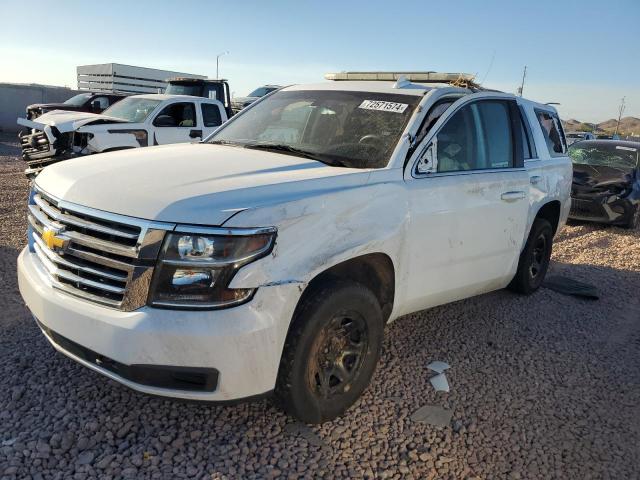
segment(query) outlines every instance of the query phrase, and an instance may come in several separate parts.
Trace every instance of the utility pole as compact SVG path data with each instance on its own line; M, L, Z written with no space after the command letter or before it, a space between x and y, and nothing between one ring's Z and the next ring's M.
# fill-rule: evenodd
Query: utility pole
M220 57L229 53L229 51L224 51L216 56L216 79L219 79L219 59Z
M522 79L521 86L518 88L517 93L521 98L523 94L523 90L526 76L527 69L527 66L525 65L524 67Z
M621 103L619 107L619 113L617 121L617 123L614 135L617 135L618 133L621 118L625 109L625 100L626 96L621 99Z

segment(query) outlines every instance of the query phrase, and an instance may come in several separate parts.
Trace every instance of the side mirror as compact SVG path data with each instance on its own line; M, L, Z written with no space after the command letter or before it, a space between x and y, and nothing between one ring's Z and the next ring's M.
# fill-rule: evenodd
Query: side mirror
M100 102L96 100L91 103L92 110L96 112L100 112L102 110Z
M416 168L416 172L420 174L431 174L437 172L437 138L435 138L421 155L418 161Z

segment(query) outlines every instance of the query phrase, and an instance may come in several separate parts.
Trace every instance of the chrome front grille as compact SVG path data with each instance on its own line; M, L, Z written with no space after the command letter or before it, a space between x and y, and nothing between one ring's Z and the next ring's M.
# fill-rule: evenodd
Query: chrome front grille
M64 292L93 302L127 311L131 311L144 305L158 252L165 232L173 229L173 225L146 221L107 213L59 201L41 192L34 192L28 211L28 220L31 227L31 246L51 280L53 287Z
M24 135L20 138L22 150L25 157L29 157L47 154L50 150L50 143L46 135L43 131L36 131L33 133Z
M20 139L23 160L27 163L28 167L25 173L29 176L36 174L46 166L59 160L55 155L56 151L52 146L45 132L34 129L31 133L23 134Z

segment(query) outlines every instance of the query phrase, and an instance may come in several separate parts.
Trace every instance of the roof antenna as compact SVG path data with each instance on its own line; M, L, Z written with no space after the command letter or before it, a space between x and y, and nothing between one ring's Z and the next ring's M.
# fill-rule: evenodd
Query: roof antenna
M494 50L491 58L490 63L486 72L480 83L480 85L484 85L484 83L489 73L490 72L494 62L496 53L496 50Z
M523 93L524 86L526 75L527 70L527 66L525 64L524 68L523 73L521 86L518 88L517 92L518 96L522 97Z

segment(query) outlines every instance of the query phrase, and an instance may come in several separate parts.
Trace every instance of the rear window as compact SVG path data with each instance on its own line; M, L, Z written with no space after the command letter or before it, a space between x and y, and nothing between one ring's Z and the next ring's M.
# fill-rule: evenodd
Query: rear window
M556 113L543 110L536 110L536 115L546 142L550 156L555 157L565 156L567 151L566 142L560 121Z

